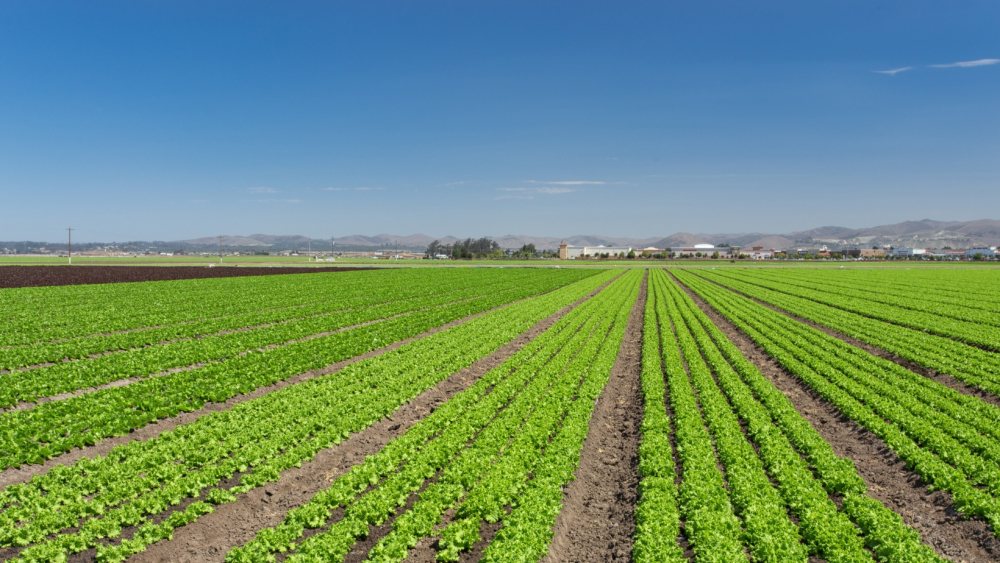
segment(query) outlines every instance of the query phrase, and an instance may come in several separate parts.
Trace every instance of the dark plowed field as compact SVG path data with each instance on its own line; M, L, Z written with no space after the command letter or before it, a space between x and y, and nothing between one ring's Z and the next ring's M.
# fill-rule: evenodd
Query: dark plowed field
M0 266L0 288L112 283L229 277L308 273L351 271L371 268L337 267L238 267L164 266Z

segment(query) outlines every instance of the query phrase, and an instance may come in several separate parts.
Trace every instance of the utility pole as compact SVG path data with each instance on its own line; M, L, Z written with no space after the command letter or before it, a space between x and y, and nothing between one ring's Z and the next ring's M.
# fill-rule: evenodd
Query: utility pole
M223 260L222 247L222 237L221 235L217 237L218 242L218 246L219 262L221 264Z
M72 265L72 241L71 234L74 228L70 227L67 227L67 232L68 240L67 238L68 260L68 265Z

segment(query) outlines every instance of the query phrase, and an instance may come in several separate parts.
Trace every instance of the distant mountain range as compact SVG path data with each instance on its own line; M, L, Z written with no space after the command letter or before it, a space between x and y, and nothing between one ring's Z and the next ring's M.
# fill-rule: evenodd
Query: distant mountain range
M833 247L885 245L940 248L947 246L957 248L1000 244L1000 220L985 219L970 221L942 221L924 219L860 229L834 226L826 226L790 233L766 233L762 232L715 234L678 232L665 237L634 238L593 235L577 235L558 237L506 234L499 236L489 236L505 248L518 248L526 244L534 244L537 249L555 249L563 241L576 246L593 246L676 247L702 243L738 245L744 247L761 246L766 248L785 249L801 246L827 245ZM341 236L333 239L337 249L424 249L433 239L448 244L460 239L454 236L433 237L425 234L397 235L389 234ZM329 248L331 239L311 239L301 236L280 236L256 234L247 236L224 236L221 241L223 246L289 250L305 250L309 244L315 249ZM185 245L211 247L219 245L219 236L179 241Z
M577 235L562 237L515 235L489 236L505 248L518 248L526 244L534 244L537 249L556 249L562 241L575 246L630 246L640 248L652 246L659 248L685 246L701 243L737 245L746 248L757 246L780 249L826 245L831 248L879 246L883 245L936 248L950 247L955 248L1000 244L1000 221L989 219L966 221L942 221L924 219L859 229L834 226L827 226L791 233L767 233L763 232L716 234L678 232L665 237L633 238L592 235ZM278 235L256 234L245 236L223 235L176 241L136 241L125 243L113 243L117 249L132 251L168 251L213 252L221 245L226 250L273 252L286 251L365 250L424 250L433 239L448 244L460 239L454 236L434 237L420 233L408 235L383 234L342 236L331 239L314 239L299 235ZM55 251L66 248L62 243L0 242L0 251L11 249L23 252L45 248ZM82 250L102 248L112 243L86 243L73 246Z

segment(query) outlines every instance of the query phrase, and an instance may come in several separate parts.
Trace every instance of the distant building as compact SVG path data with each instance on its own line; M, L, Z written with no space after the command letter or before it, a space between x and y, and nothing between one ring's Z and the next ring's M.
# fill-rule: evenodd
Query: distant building
M860 249L859 257L862 259L881 259L885 258L887 254L885 249L877 248L868 248L866 249Z
M711 244L705 243L701 243L688 247L681 247L671 248L670 254L672 258L697 257L711 257L717 253L719 258L731 258L739 254L739 247L717 247Z
M607 257L626 256L631 252L635 251L633 247L615 246L606 246L602 245L594 246L570 246L565 241L560 244L559 251L559 258L565 260L609 256Z
M906 258L921 257L927 253L926 249L920 248L901 247L892 249L890 256L897 258Z
M766 249L762 246L753 246L750 250L742 253L740 255L753 260L769 260L774 258L775 254L775 249Z
M993 259L997 256L997 247L974 247L966 250L965 253L966 258L973 259L977 257L977 255L983 258Z

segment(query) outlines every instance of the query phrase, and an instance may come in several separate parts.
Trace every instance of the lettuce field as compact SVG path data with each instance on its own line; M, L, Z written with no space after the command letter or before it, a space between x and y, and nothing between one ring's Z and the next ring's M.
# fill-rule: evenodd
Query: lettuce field
M1000 561L1000 269L685 267L632 268L421 268L0 288L0 560L23 561L720 561Z

